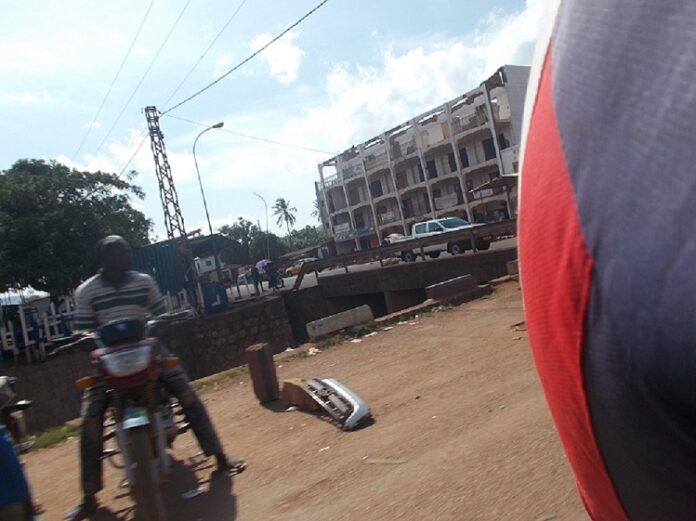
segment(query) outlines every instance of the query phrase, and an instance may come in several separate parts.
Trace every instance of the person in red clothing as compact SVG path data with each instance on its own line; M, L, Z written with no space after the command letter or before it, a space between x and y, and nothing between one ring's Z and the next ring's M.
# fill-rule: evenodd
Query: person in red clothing
M544 391L586 509L594 521L688 521L696 519L696 327L693 318L696 313L696 235L692 232L696 208L696 145L696 104L691 101L696 80L696 4L688 0L562 0L550 3L548 22L540 40L525 107L528 126L523 143L519 221L520 272L530 342Z

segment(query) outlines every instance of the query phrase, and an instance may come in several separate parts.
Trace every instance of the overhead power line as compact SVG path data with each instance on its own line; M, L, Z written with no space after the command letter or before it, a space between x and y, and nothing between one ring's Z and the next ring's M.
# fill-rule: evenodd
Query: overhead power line
M328 0L323 0L294 23L288 27L267 43L216 79L191 95L173 106L160 113L164 115L190 101L215 85L235 71L250 61L297 26L328 2Z
M113 88L121 73L125 64L128 59L154 4L156 0L151 0L151 1L136 32L126 53L122 60L118 69L106 93L103 98L97 111L79 145L73 155L73 161L75 161L84 144L89 136L96 122L99 117L104 106L111 93Z
M135 158L145 142L148 137L148 133L149 132L145 131L139 144L133 153L125 164L119 172L119 176L122 176L128 167Z
M170 29L155 55L125 104L116 119L103 139L95 152L95 156L107 140L120 120L122 116L152 68L156 61L185 12L192 0L187 0L187 1L174 23Z
M277 141L272 139L255 136L223 128L218 129L218 131L223 132L237 136L269 143L292 148L301 149L307 151L325 154L332 154L334 153L309 147ZM171 115L172 114L163 114L164 116L181 121L202 127L209 127L209 124L199 122Z
M166 106L176 94L183 85L188 79L204 58L224 32L239 12L247 0L242 0L223 26L204 51L185 76L170 95L165 102L160 105Z

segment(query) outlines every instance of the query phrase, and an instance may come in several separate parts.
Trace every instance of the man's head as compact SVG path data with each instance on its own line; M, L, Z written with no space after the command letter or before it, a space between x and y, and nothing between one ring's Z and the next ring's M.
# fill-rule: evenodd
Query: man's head
M97 245L97 256L100 264L105 270L118 273L127 271L132 269L132 259L130 247L128 243L123 237L116 235L110 235L101 240Z

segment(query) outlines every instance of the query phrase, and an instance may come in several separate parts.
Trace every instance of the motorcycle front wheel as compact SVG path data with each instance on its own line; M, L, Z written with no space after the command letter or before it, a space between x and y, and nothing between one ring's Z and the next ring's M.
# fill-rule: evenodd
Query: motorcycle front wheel
M130 447L133 464L133 477L134 483L131 484L131 493L135 501L136 513L136 521L165 521L164 504L159 486L158 471L155 464L149 430L145 427L129 429Z

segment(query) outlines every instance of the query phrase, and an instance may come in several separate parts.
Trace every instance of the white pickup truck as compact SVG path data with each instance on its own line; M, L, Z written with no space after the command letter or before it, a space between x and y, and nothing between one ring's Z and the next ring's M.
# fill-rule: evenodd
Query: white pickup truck
M444 233L465 230L480 226L479 224L472 224L462 218L456 217L448 217L444 218L415 223L412 227L411 235L398 239L392 240L391 244L418 238L424 238ZM423 253L433 258L439 257L442 252L448 252L453 255L462 253L468 249L472 250L471 239L459 239L456 241L452 241L429 245L423 247ZM409 249L401 251L399 255L401 259L407 262L415 261L421 250L419 248L415 250ZM476 237L476 248L479 250L487 250L490 246L490 238L484 237Z

